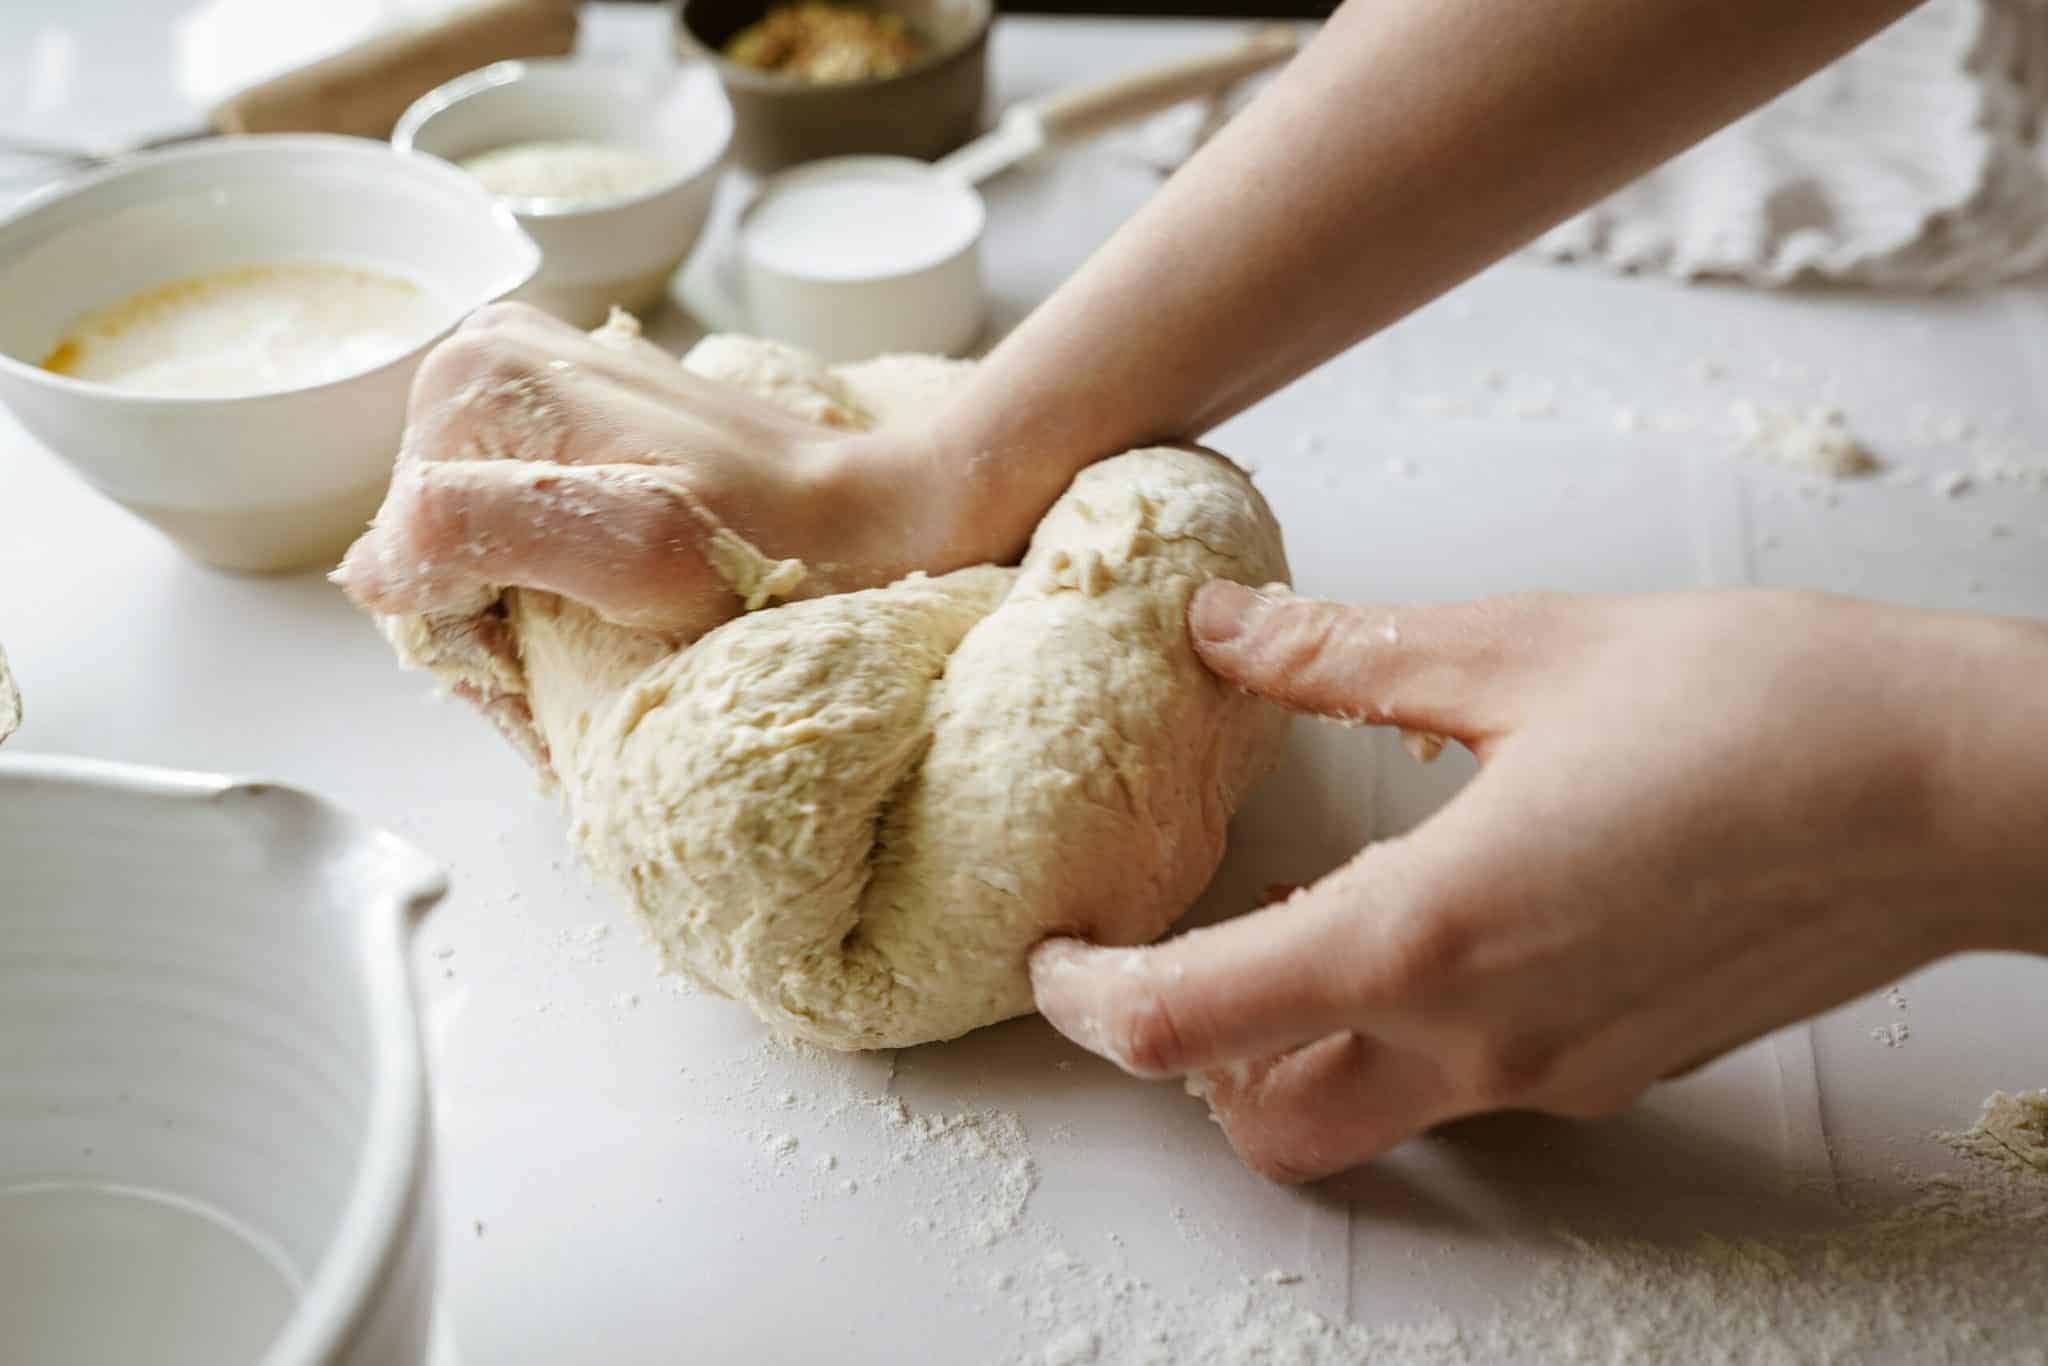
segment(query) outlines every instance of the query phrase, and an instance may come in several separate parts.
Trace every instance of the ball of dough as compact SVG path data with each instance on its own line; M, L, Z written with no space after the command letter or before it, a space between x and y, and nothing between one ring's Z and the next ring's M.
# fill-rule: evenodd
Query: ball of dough
M1072 932L1112 945L1151 941L1197 898L1222 857L1228 818L1280 749L1285 715L1217 681L1192 653L1184 618L1192 591L1214 576L1260 585L1286 577L1280 534L1270 511L1239 468L1211 453L1163 447L1127 453L1086 469L1042 520L1021 567L983 566L749 612L679 649L548 594L508 591L503 610L537 744L564 790L573 841L590 868L639 912L667 964L792 1034L832 1048L882 1048L948 1038L1031 1010L1026 955L1046 935ZM736 381L813 419L860 427L934 402L965 373L962 364L905 356L828 370L786 347L714 337L684 360L701 374Z

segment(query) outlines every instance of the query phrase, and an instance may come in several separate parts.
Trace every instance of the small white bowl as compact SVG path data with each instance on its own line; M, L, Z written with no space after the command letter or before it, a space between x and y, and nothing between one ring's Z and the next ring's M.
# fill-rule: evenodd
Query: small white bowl
M464 173L428 158L401 156L380 142L342 137L287 135L220 138L139 156L43 193L0 221L0 397L28 431L106 495L154 525L200 560L231 569L273 571L333 563L378 508L397 452L411 379L425 349L465 314L525 284L539 264L539 253L502 206ZM403 355L353 375L301 388L235 397L158 397L57 375L39 364L81 316L172 280L233 267L325 259L382 270L430 290L446 305L446 326Z
M145 1361L164 1366L413 1366L428 1359L432 1337L434 1265L429 1107L406 955L411 914L442 892L443 874L421 853L312 796L283 787L76 759L0 759L0 1078L0 1362Z
M591 141L633 147L673 167L672 177L640 195L584 205L511 197L503 199L545 254L541 272L517 297L579 326L595 326L613 305L638 312L658 303L702 231L732 132L732 113L713 73L702 65L651 70L558 59L502 62L458 78L419 98L401 118L393 135L393 146L458 162L495 149L528 142Z

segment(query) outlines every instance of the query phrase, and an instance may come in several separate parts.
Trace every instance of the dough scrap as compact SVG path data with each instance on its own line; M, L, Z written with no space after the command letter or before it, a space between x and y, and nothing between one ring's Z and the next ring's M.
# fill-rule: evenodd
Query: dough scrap
M0 742L4 742L20 725L22 718L22 706L19 692L9 668L4 650L0 650Z
M492 717L560 784L578 854L640 914L667 967L745 1004L785 1032L831 1048L884 1048L944 1039L1033 1009L1025 957L1048 933L1075 932L1118 946L1150 942L1186 910L1221 862L1229 816L1278 755L1286 716L1220 682L1198 662L1187 639L1184 611L1195 588L1214 576L1260 585L1286 578L1279 527L1239 468L1208 452L1161 447L1128 452L1084 471L1043 519L1020 567L985 566L750 611L686 646L613 624L553 594L508 589L484 625L403 617L384 624L402 661L501 700ZM714 336L683 360L695 373L740 384L812 420L860 428L929 406L967 373L966 364L906 355L829 369L788 346Z

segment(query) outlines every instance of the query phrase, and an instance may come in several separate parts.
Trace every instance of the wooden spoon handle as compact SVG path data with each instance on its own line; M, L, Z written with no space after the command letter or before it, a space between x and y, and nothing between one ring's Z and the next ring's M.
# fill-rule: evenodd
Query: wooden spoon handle
M1177 103L1222 89L1245 77L1290 59L1300 46L1293 27L1277 24L1262 27L1241 43L1053 95L1034 104L1049 139L1070 140L1091 136L1113 125L1147 115Z
M455 76L499 60L567 54L574 46L578 24L575 0L488 0L374 37L357 46L276 77L229 98L210 112L209 123L221 133L327 132L386 138L406 108L418 97Z

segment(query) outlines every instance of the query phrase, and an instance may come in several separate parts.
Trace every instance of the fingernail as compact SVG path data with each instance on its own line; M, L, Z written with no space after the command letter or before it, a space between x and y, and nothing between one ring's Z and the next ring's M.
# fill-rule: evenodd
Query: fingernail
M1224 644L1250 633L1272 608L1271 599L1240 584L1225 580L1215 580L1203 586L1195 596L1190 612L1190 626L1196 641L1208 644Z

